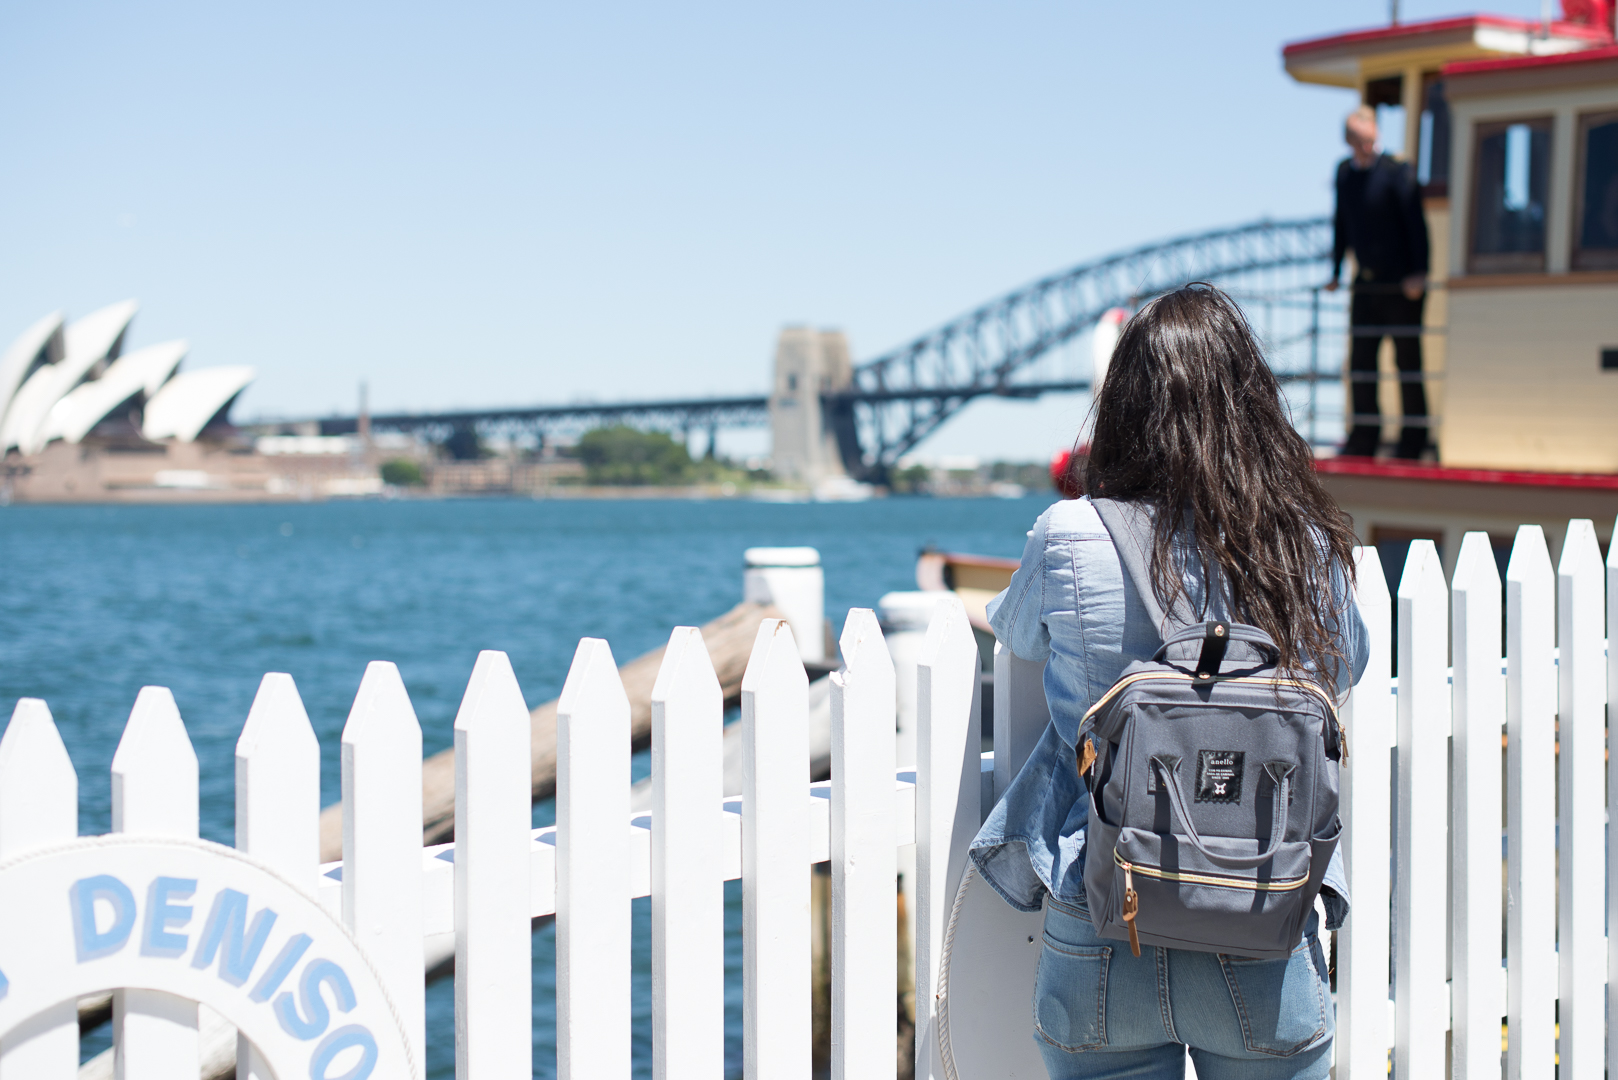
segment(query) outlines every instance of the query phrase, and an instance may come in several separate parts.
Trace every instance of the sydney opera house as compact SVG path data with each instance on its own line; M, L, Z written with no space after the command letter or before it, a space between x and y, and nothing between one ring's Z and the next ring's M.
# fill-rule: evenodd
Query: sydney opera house
M256 374L249 366L226 366L180 371L189 347L183 339L130 349L125 344L139 305L124 300L69 322L58 312L30 325L0 356L0 500L26 501L252 499L352 493L343 488L370 484L376 470L345 454L323 460L281 461L261 453L229 423L229 411Z

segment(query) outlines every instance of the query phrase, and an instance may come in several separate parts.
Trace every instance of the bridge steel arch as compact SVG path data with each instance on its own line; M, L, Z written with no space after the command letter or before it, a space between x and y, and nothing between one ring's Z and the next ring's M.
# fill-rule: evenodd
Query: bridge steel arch
M1330 217L1278 221L1267 220L1167 240L1088 262L1020 287L855 368L851 387L826 396L827 413L836 431L845 468L854 476L880 482L899 459L972 401L983 396L1032 397L1051 391L1088 389L1088 381L1039 382L1026 377L1037 360L1088 330L1112 307L1132 309L1155 296L1191 281L1211 281L1226 289L1251 312L1256 302L1284 310L1295 324L1299 311L1314 311L1315 326L1304 334L1276 335L1273 327L1257 326L1271 353L1318 333L1319 289L1328 276L1332 237Z

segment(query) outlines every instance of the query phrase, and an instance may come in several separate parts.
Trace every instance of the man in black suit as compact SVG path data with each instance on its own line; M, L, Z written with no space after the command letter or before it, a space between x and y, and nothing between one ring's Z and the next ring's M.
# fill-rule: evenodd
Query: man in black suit
M1377 451L1381 429L1377 390L1377 356L1383 336L1393 338L1396 363L1400 373L1404 424L1395 456L1419 460L1428 443L1427 408L1422 380L1421 330L1429 257L1428 234L1414 168L1378 150L1375 111L1362 105L1345 122L1345 139L1353 153L1337 167L1333 276L1326 289L1338 289L1342 261L1348 249L1354 252L1357 271L1352 287L1350 372L1353 426L1341 453L1369 457Z

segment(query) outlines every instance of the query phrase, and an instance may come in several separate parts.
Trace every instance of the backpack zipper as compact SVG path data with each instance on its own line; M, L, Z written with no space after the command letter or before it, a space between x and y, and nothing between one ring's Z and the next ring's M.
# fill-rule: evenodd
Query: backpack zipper
M1135 920L1138 913L1138 896L1133 887L1132 878L1133 865L1119 859L1115 850L1115 858L1123 868L1125 873L1125 892L1122 917L1127 927L1132 955L1138 958L1141 954L1140 945Z
M1340 761L1343 766L1347 765L1349 754L1348 740L1334 703L1317 685L1299 680L1236 675L1219 681L1278 686L1286 686L1305 691L1320 699L1338 733L1340 748ZM1180 672L1138 672L1116 682L1083 716L1080 729L1102 708L1127 687L1141 681L1157 680L1197 682L1192 675Z
M1125 919L1133 918L1128 914L1131 906L1129 897L1133 894L1132 873L1138 871L1144 876L1162 880L1240 889L1261 892L1279 892L1294 891L1304 886L1308 880L1308 876L1265 882L1257 882L1223 876L1169 871L1127 862L1115 849L1114 854L1115 864L1124 869L1126 881Z

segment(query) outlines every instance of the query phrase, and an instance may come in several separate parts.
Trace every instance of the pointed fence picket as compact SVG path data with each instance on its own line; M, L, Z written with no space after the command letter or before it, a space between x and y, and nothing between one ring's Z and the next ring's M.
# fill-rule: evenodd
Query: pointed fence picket
M556 801L556 896L558 1076L563 1080L627 1080L630 1073L630 971L629 843L623 824L628 815L630 708L611 650L604 640L585 638L578 647L558 704L557 739L559 764Z
M1580 1080L1602 1077L1605 1068L1604 945L1604 767L1605 688L1603 568L1591 521L1582 519L1569 522L1558 570L1559 714L1559 871L1560 1077Z
M1430 539L1412 542L1398 591L1398 786L1395 811L1396 845L1394 936L1396 975L1401 992L1396 999L1397 1040L1393 1067L1399 1077L1434 1077L1444 1072L1448 1004L1446 967L1448 883L1445 871L1448 853L1446 772L1448 768L1448 688L1445 683L1448 635L1448 596L1438 552Z
M264 676L235 749L236 812L234 845L277 871L313 897L318 895L319 869L320 758L317 740L291 675L271 672ZM238 1080L273 1080L272 1072L245 1036L237 1035Z
M744 752L742 815L744 1076L807 1080L811 1074L811 974L809 894L810 808L799 794L809 779L808 681L793 635L786 621L766 619L761 623L742 683L741 700Z
M808 680L790 629L780 620L761 624L742 686L743 794L721 796L721 691L699 632L681 627L672 635L653 694L653 813L628 813L629 705L608 644L582 640L559 703L557 825L530 829L528 711L505 654L480 653L455 723L457 841L421 848L421 728L394 666L369 666L342 736L344 861L318 867L319 747L290 676L266 675L236 747L237 847L342 914L383 977L418 1056L424 1039L423 942L454 936L457 1077L525 1075L532 1070L529 919L557 915L558 1063L562 1077L626 1077L630 1071L630 897L653 897L653 1074L668 1079L723 1071L723 880L743 880L744 1076L807 1080L811 1068L809 864L831 860L835 1075L887 1075L894 1067L895 851L916 844L917 1076L942 1077L938 988L946 929L973 833L1049 722L1039 665L996 647L996 754L980 759L978 651L959 601L940 604L916 665L916 768L894 768L894 667L872 612L851 612L832 690L834 780L808 783ZM1448 1041L1455 1080L1500 1073L1499 1017L1507 1018L1506 1078L1578 1076L1600 1072L1609 1020L1602 965L1618 969L1618 939L1604 935L1618 840L1602 840L1606 801L1605 709L1618 667L1603 638L1618 621L1618 547L1602 562L1591 523L1573 521L1554 571L1540 528L1519 529L1506 575L1503 650L1500 579L1486 535L1467 535L1448 585L1431 542L1412 543L1398 591L1398 678L1390 687L1392 604L1375 550L1358 550L1355 602L1367 629L1370 664L1343 711L1352 753L1342 773L1343 850L1356 912L1337 942L1338 1078L1395 1075L1440 1076ZM198 763L171 694L142 689L113 762L113 826L120 833L196 837ZM77 779L44 702L20 701L0 742L0 863L75 836ZM117 992L114 1035L118 1074L127 1080L188 1075L198 1067L198 1004L139 989ZM0 1080L66 1080L78 1066L73 1003L41 1002L32 1020L0 1041ZM268 1071L242 1039L237 1075L268 1080ZM182 922L192 901L170 883L158 901ZM1500 897L1501 817L1505 816L1505 904Z
M390 988L415 1060L425 1060L425 994L421 971L423 952L421 821L422 807L420 726L397 668L388 662L372 662L367 668L341 737L343 836L342 910L343 919Z
M1342 718L1349 734L1350 762L1340 773L1343 836L1340 842L1349 868L1371 868L1352 875L1350 883L1356 911L1388 912L1390 900L1390 753L1394 747L1395 699L1391 694L1356 691L1345 705ZM1339 1077L1385 1068L1391 1036L1388 1013L1390 922L1385 918L1351 919L1339 934L1336 1061ZM1357 551L1355 601L1367 630L1368 662L1359 686L1378 689L1390 685L1391 600L1376 549L1368 546Z
M1501 733L1505 720L1504 682L1501 676L1501 581L1487 533L1473 532L1464 536L1452 583L1453 636L1452 723L1453 918L1452 935L1452 1076L1457 1080L1498 1080L1500 1075L1501 959Z
M170 690L149 685L141 689L111 764L112 832L196 838L199 824L198 761ZM198 1004L158 991L132 988L116 990L113 1001L115 1075L121 1080L166 1080L197 1068L199 1048ZM154 935L162 935L156 946L168 948L167 929L152 915L155 908L171 907L190 916L190 892L179 879L157 877L144 900L148 915L142 932L143 946L152 946Z
M1557 971L1556 940L1556 680L1554 647L1556 584L1542 527L1524 525L1518 529L1507 569L1506 732L1507 932L1507 1080L1550 1080L1555 1071Z
M895 710L894 667L873 610L851 609L840 642L845 669L832 675L831 924L831 1067L834 1080L858 1076L893 1075L896 1061L894 1050L894 1000L897 960L896 922L893 909L897 866L894 838Z
M456 1075L463 1080L471 1076L529 1076L532 1071L529 887L531 731L528 710L506 654L486 650L479 655L454 724L456 834L454 856Z
M933 988L938 986L949 914L965 866L967 847L980 826L981 761L979 653L963 604L953 596L931 621L917 666L917 747L915 813L917 892L914 963L916 1052L915 1076L924 1080L945 1074L937 1049L939 1036Z
M1609 733L1618 719L1618 651L1612 645L1613 636L1618 636L1618 543L1609 541L1605 570L1607 647L1606 692ZM1618 926L1618 831L1607 828L1606 926L1608 930L1607 986L1618 985L1618 934L1611 929ZM1607 1050L1607 1070L1609 1076L1618 1074L1618 1049L1610 1035L1618 1026L1618 994L1608 993L1605 1027L1609 1035ZM1611 793L1618 792L1618 754L1609 734L1607 762L1607 789L1611 806Z
M78 787L76 773L45 701L25 697L17 703L4 736L0 738L0 862L31 851L73 839L78 834ZM67 1080L77 1074L79 1059L79 1030L76 1002L51 1003L24 1029L0 1041L0 1080Z
M723 880L726 825L723 812L723 692L699 629L681 626L672 633L652 694L652 847L653 1047L655 1080L720 1075L724 1072L723 1020L724 1004Z

